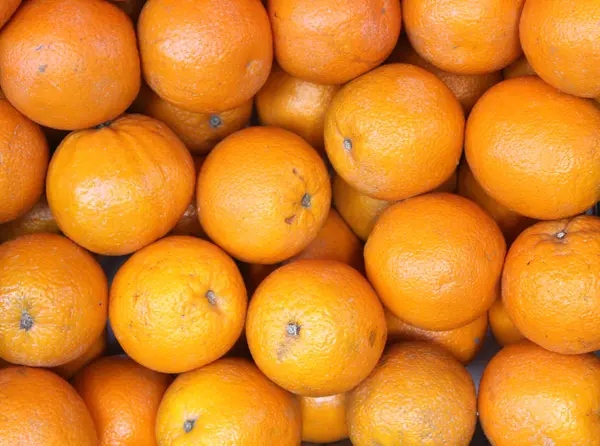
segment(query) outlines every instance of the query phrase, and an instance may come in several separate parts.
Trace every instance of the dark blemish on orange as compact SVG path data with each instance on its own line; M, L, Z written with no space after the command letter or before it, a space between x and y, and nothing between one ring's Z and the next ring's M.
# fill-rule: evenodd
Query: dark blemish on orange
M310 208L311 204L311 195L307 193L302 197L301 203L302 207L306 208Z
M186 434L192 431L194 427L195 423L196 420L186 420L184 423L183 428Z
M214 129L215 129L221 126L223 123L221 119L218 115L211 115L209 121L210 126Z
M213 290L208 290L205 296L207 296L206 297L210 304L215 305L216 305L217 301L216 295Z
M564 238L567 234L565 230L561 230L561 231L554 235L560 240L564 239Z
M98 126L94 127L99 130L104 128L109 127L112 125L113 121L109 121L111 120L105 122L101 124L99 124Z
M35 51L39 51L44 48L44 45L42 44L35 48Z
M45 72L48 66L47 64L43 64L45 65L40 65L38 68L38 72L43 73Z
M344 149L348 151L352 150L353 147L351 139L347 138L346 137L343 141L343 145Z
M27 310L23 310L21 316L19 326L21 330L29 331L33 326L34 322L33 319Z
M295 167L294 169L293 167L292 172L294 175L298 175L298 171Z
M300 325L294 322L289 322L286 327L286 331L287 335L295 337L299 336L300 331L301 327Z
M289 217L288 217L284 220L286 224L291 225L295 219L296 217L296 215L295 214Z
M385 15L386 12L386 8L384 7L382 8L381 9L381 13Z
M373 347L375 343L376 339L376 331L374 330L372 330L369 335L369 343L371 347Z
M478 344L480 343L480 339L481 338L477 337L475 339L475 344L479 345Z

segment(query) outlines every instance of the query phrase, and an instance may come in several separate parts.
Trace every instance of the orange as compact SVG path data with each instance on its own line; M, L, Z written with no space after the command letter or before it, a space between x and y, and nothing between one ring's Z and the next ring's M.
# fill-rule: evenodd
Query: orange
M273 264L292 257L307 247L324 224L330 208L331 194L330 180L324 162L313 148L300 137L288 131L273 127L252 127L240 131L226 138L210 153L202 167L197 183L197 202L200 221L208 236L233 256L248 263Z
M367 276L385 305L392 313L407 323L423 329L438 331L447 331L466 325L484 314L495 300L506 249L502 234L493 220L473 202L453 194L435 193L413 198L396 204L386 210L379 218L366 244L364 253Z
M475 429L476 419L476 396L473 381L464 367L441 347L423 342L405 342L391 347L371 375L347 395L347 418L350 439L354 446L432 445L469 445Z
M136 97L140 87L140 63L134 29L130 19L114 5L102 0L32 0L24 3L4 28L0 37L0 82L3 92L15 107L31 119L45 126L65 130L82 129L94 126L115 118L126 110Z
M497 299L489 310L488 315L490 328L495 339L500 345L504 346L518 342L524 338L511 320L501 299Z
M432 190L444 182L456 168L462 152L464 124L464 115L460 104L452 92L434 75L421 68L405 64L391 64L376 69L346 85L334 98L326 114L325 127L325 143L328 156L337 173L354 188L362 193L381 200L394 201L406 198Z
M12 363L34 366L51 367L66 363L81 355L97 340L106 324L107 302L107 282L103 271L91 255L66 238L55 234L33 234L20 237L0 245L0 356Z
M0 242L7 241L22 235L37 233L59 233L60 231L52 214L44 195L27 213L16 219L0 225Z
M502 73L505 79L509 79L515 77L525 76L536 75L535 71L531 67L525 56L522 56L514 62L502 70Z
M20 5L22 0L4 0L0 8L0 29L8 21Z
M249 360L226 357L202 368L180 375L168 389L159 407L156 426L157 442L159 446L189 446L201 444L216 445L262 446L266 445L293 446L299 445L301 440L301 416L299 406L294 397L268 380Z
M82 354L73 360L69 362L51 369L54 372L66 380L70 380L76 374L93 361L103 355L107 347L107 335L104 331L91 346Z
M579 0L575 2L566 2L558 0L526 0L520 24L521 44L529 62L539 76L551 85L569 94L591 98L600 97L600 28L598 21L600 14L600 3L596 0Z
M220 112L238 107L250 100L267 80L271 67L273 55L271 29L266 11L259 0L208 0L200 2L193 0L148 0L140 16L138 24L138 36L144 76L147 83L160 97L184 109L207 114Z
M206 234L200 224L198 216L198 212L196 204L196 196L195 190L191 201L187 208L176 224L170 232L171 235L185 235L194 236L202 238L206 238ZM203 163L206 157L202 156L194 156L194 162L196 174L198 174Z
M600 132L600 110L590 101L558 92L537 77L527 76L507 80L493 87L478 101L467 121L465 148L466 158L475 177L487 194L509 209L529 217L539 219L556 219L575 215L585 211L600 199Z
M200 155L208 153L223 138L247 125L251 116L253 103L252 99L246 101L238 107L217 113L199 113L186 110L161 98L146 86L143 86L135 104L135 111L155 118L167 124L180 138L193 155Z
M483 315L466 325L449 331L434 331L422 329L408 324L404 322L386 309L385 313L388 330L388 343L394 344L405 341L427 341L438 345L444 348L458 360L464 364L470 363L475 357L483 345L488 325L487 313Z
M327 260L301 260L281 267L266 278L255 292L249 306L246 324L246 336L253 359L266 376L282 387L294 393L306 396L327 396L345 392L353 388L368 375L377 363L385 345L387 332L383 309L375 293L365 278L354 269L340 262Z
M302 440L307 442L318 443L332 443L344 439L348 437L348 430L346 420L346 407L345 403L346 397L344 393L330 396L311 398L313 397L300 396L299 399L302 417Z
M99 128L71 133L61 144L51 160L47 178L47 198L53 214L61 230L70 238L90 251L105 255L121 255L133 252L163 236L174 226L189 204L193 195L195 174L192 157L176 135L164 124L154 119L140 115L126 115Z
M18 112L6 99L0 99L0 159L0 223L16 219L29 211L39 199L43 192L44 181L48 162L48 146L40 127Z
M0 414L0 446L33 445L92 446L98 445L98 439L92 418L84 403L73 388L61 378L46 370L24 367L11 367L0 370L0 406L3 410Z
M511 247L506 258L502 279L502 298L509 316L517 328L524 336L548 350L565 354L575 354L591 352L600 349L600 236L600 217L579 216L571 219L538 223L522 233Z
M458 188L457 193L473 201L489 214L496 222L503 233L508 245L510 245L523 230L535 223L534 219L529 218L509 209L488 195L481 185L476 180L467 163L463 162L459 167L458 172Z
M484 371L479 390L478 406L481 424L490 442L497 446L571 445L578 446L600 446L600 418L597 411L600 406L600 359L591 354L566 356L547 351L527 341L505 347L493 358Z
M401 25L401 8L399 0L322 0L318 2L309 2L301 0L268 0L268 8L273 30L276 60L284 70L293 76L308 81L323 84L343 84L381 64L389 55L393 49L400 33Z
M95 423L101 445L138 445L151 446L156 445L155 428L156 416L160 402L171 380L169 376L146 369L125 356L113 356L99 359L81 371L74 379L74 386L88 408Z
M207 364L221 357L234 345L243 329L247 303L246 290L240 273L234 261L220 249L211 243L197 238L182 236L171 236L158 241L134 254L118 271L111 286L109 312L111 325L118 341L128 355L143 366L165 373L181 373Z
M471 75L495 72L510 64L522 54L519 38L519 20L525 0L479 0L475 2L468 2L457 0L404 0L403 5L403 17L407 35L416 51L425 59L445 71Z
M256 105L259 119L263 125L280 127L293 132L301 136L316 149L322 152L324 148L324 141L323 137L325 113L334 96L342 86L336 85L324 85L306 81L290 75L275 65L267 81L256 97Z

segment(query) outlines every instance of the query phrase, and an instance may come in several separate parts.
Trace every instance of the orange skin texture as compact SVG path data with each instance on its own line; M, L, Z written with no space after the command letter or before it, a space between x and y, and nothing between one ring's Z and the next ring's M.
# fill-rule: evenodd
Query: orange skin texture
M241 129L247 125L251 117L253 101L251 99L243 103L238 107L218 113L208 114L188 111L161 98L145 85L141 90L135 105L135 111L153 117L167 124L180 138L193 155L204 155L214 148L217 143L230 134Z
M401 30L401 8L399 0L324 0L317 2L308 2L300 0L268 0L268 9L273 29L275 53L278 64L287 72L295 77L320 84L343 84L378 66L389 56L395 45Z
M0 242L11 240L22 235L37 233L53 233L58 234L60 230L52 215L45 196L42 197L27 213L16 219L0 225Z
M531 66L524 55L502 70L502 74L504 79L508 79L516 77L525 76L536 75L536 73Z
M405 323L388 310L386 308L385 313L388 330L388 343L394 344L405 341L425 341L434 343L444 348L458 360L465 365L471 362L480 350L483 344L488 325L487 314L481 316L470 323L462 327L447 331L435 331L425 330Z
M27 213L40 198L43 192L44 181L48 164L49 150L43 133L38 125L31 121L14 108L6 99L0 99L0 223L4 223L15 219Z
M367 276L384 304L392 313L407 323L423 329L438 331L452 330L470 323L487 312L497 296L497 288L506 251L506 245L502 234L492 218L471 201L453 194L435 193L421 196L393 205L382 214L368 240L364 251Z
M407 35L414 49L426 60L445 71L470 75L490 73L500 70L514 61L522 54L519 38L519 21L525 0L479 0L475 2L465 2L457 0L404 0L403 5L403 18Z
M476 397L474 384L467 370L444 349L436 345L423 342L405 342L390 347L371 375L347 395L347 418L350 439L354 446L392 446L400 444L408 446L444 445L468 446L476 426Z
M326 85L310 82L291 76L275 65L267 81L256 97L256 106L261 125L280 127L293 132L302 137L317 150L324 152L324 124L326 111L334 96L340 89L341 85Z
M471 113L467 122L465 146L466 157L473 174L486 193L506 207L528 217L547 220L568 217L584 212L600 199L600 136L600 110L590 101L561 93L536 77L528 76L506 80L491 88L478 102Z
M126 110L136 97L141 84L141 73L135 33L131 20L114 5L102 0L32 0L23 4L4 28L0 37L0 84L5 95L21 112L36 122L45 126L65 130L85 129L115 118Z
M242 277L234 261L218 247L204 240L183 236L172 236L160 240L134 254L118 271L111 286L109 317L115 336L127 354L136 361L148 368L165 373L182 373L212 362L227 353L242 333L247 305L246 291Z
M500 345L504 346L516 343L524 339L524 337L515 326L509 316L501 299L497 299L488 312L488 316L490 328L495 339Z
M579 354L600 350L600 255L600 217L579 216L571 219L538 223L522 233L511 247L507 256L502 278L502 298L509 316L519 331L527 338L548 350L564 354Z
M600 4L595 0L580 0L571 3L558 0L527 0L520 22L520 37L523 50L532 67L543 80L561 91L578 96L592 98L600 96L600 27L597 22L600 15Z
M600 446L600 420L598 416L600 404L600 359L591 354L567 356L550 352L528 341L523 341L504 348L490 361L483 374L479 389L478 407L481 424L488 439L494 446L532 445Z
M329 443L338 441L348 437L348 429L346 421L346 407L345 402L346 398L345 394L331 395L333 396L319 397L314 398L303 396L298 397L302 415L302 440L307 442L316 443Z
M4 25L11 17L20 5L22 0L4 0L0 6L0 27L1 29Z
M117 445L128 446L147 445L156 446L155 427L156 416L161 399L171 381L169 376L147 369L124 356L113 356L99 359L84 369L74 378L73 385L86 404L95 423L101 446Z
M0 405L2 409L0 416L0 446L30 445L67 446L98 446L98 439L93 421L83 401L72 387L60 377L46 370L24 367L10 367L0 370Z
M488 195L482 187L477 181L466 162L464 162L459 166L458 173L458 194L475 202L495 220L503 234L508 245L512 243L522 231L534 224L536 220L524 216L507 208Z
M303 251L317 235L329 213L331 198L331 188L329 176L323 160L313 148L300 137L288 131L273 127L251 127L235 133L224 140L210 153L202 167L197 183L197 203L200 222L209 237L233 256L248 263L273 264L287 259Z
M93 361L97 359L105 353L107 346L107 335L104 331L91 346L81 355L69 362L51 369L51 371L62 377L64 380L69 380L85 367Z
M196 203L195 189L192 200L176 224L170 232L170 235L187 235L202 238L207 238L203 228L200 225ZM197 176L205 160L205 156L196 156L193 158L195 167L196 174Z
M167 390L159 408L156 425L157 441L159 446L231 445L248 446L262 446L267 445L296 446L301 444L301 415L299 405L294 397L268 380L253 363L247 360L236 358L225 358L199 369L180 375ZM190 428L189 432L184 431L186 425Z
M332 395L345 392L353 388L369 374L379 360L386 342L387 330L383 309L375 292L363 276L351 267L340 262L327 260L301 260L281 267L266 278L255 292L250 303L246 323L246 336L254 361L267 377L282 387L296 394L315 397Z
M92 256L65 237L54 234L33 234L24 236L0 245L0 356L12 363L40 367L51 367L67 363L84 353L99 337L107 322L107 282L104 272Z
M73 132L63 141L53 156L48 170L47 183L47 198L53 214L61 230L70 238L90 251L105 255L122 255L134 252L161 237L173 228L191 201L194 189L195 174L193 159L179 138L163 123L143 115L125 115L104 128Z
M381 200L396 201L427 192L441 185L455 170L462 153L464 129L464 115L460 104L452 92L434 75L421 68L406 64L390 64L378 68L346 85L334 98L326 114L325 127L325 143L328 156L337 173L354 188L362 193Z
M184 109L202 113L215 113L236 108L250 100L267 80L271 68L273 56L271 29L266 11L259 0L210 0L199 2L195 0L149 0L142 11L138 24L138 36L144 77L151 89L164 99Z

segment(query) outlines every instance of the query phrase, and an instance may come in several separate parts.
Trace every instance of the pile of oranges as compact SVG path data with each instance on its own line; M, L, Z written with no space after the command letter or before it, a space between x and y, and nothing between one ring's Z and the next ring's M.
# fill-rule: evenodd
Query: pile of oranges
M599 0L2 0L0 10L0 446L176 445L281 446L349 440L355 446L470 445L479 422L488 441L495 446L600 445L600 316L600 219L590 211L600 199L600 4ZM489 328L502 348L486 366L478 387L465 367L480 353Z

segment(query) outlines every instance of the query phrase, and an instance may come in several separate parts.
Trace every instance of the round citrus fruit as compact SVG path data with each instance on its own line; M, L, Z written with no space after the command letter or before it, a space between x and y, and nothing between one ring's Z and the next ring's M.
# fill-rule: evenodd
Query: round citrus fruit
M525 338L524 337L515 326L510 318L502 301L502 299L497 299L489 310L488 315L490 328L495 339L500 345L504 346L515 343Z
M505 79L508 79L516 77L525 76L536 75L535 71L531 67L525 56L522 56L514 62L502 70L502 74Z
M338 394L336 395L321 397L312 397L302 396L298 397L300 404L302 419L302 440L307 442L316 443L332 443L344 439L348 437L348 430L346 420L346 398L345 394Z
M97 359L105 353L107 346L107 335L104 331L91 346L82 354L70 362L52 368L51 371L62 377L64 380L69 380L85 367L93 361Z
M164 124L154 119L140 115L127 115L100 128L71 133L61 144L53 156L48 170L47 183L47 198L53 214L61 230L72 240L93 252L106 255L121 255L133 252L163 236L174 226L189 204L193 195L195 175L192 157L177 136Z
M0 224L0 243L6 241L10 240L22 235L37 233L59 233L60 231L49 208L46 198L43 195L40 200L25 214L18 218L2 224Z
M206 238L206 235L199 221L198 210L196 204L196 195L194 190L192 200L176 224L170 232L171 235L188 235L202 238ZM202 156L195 156L194 159L196 174L198 174L203 163L206 157Z
M20 5L22 0L4 0L0 8L0 27L1 29L4 25L11 17Z

